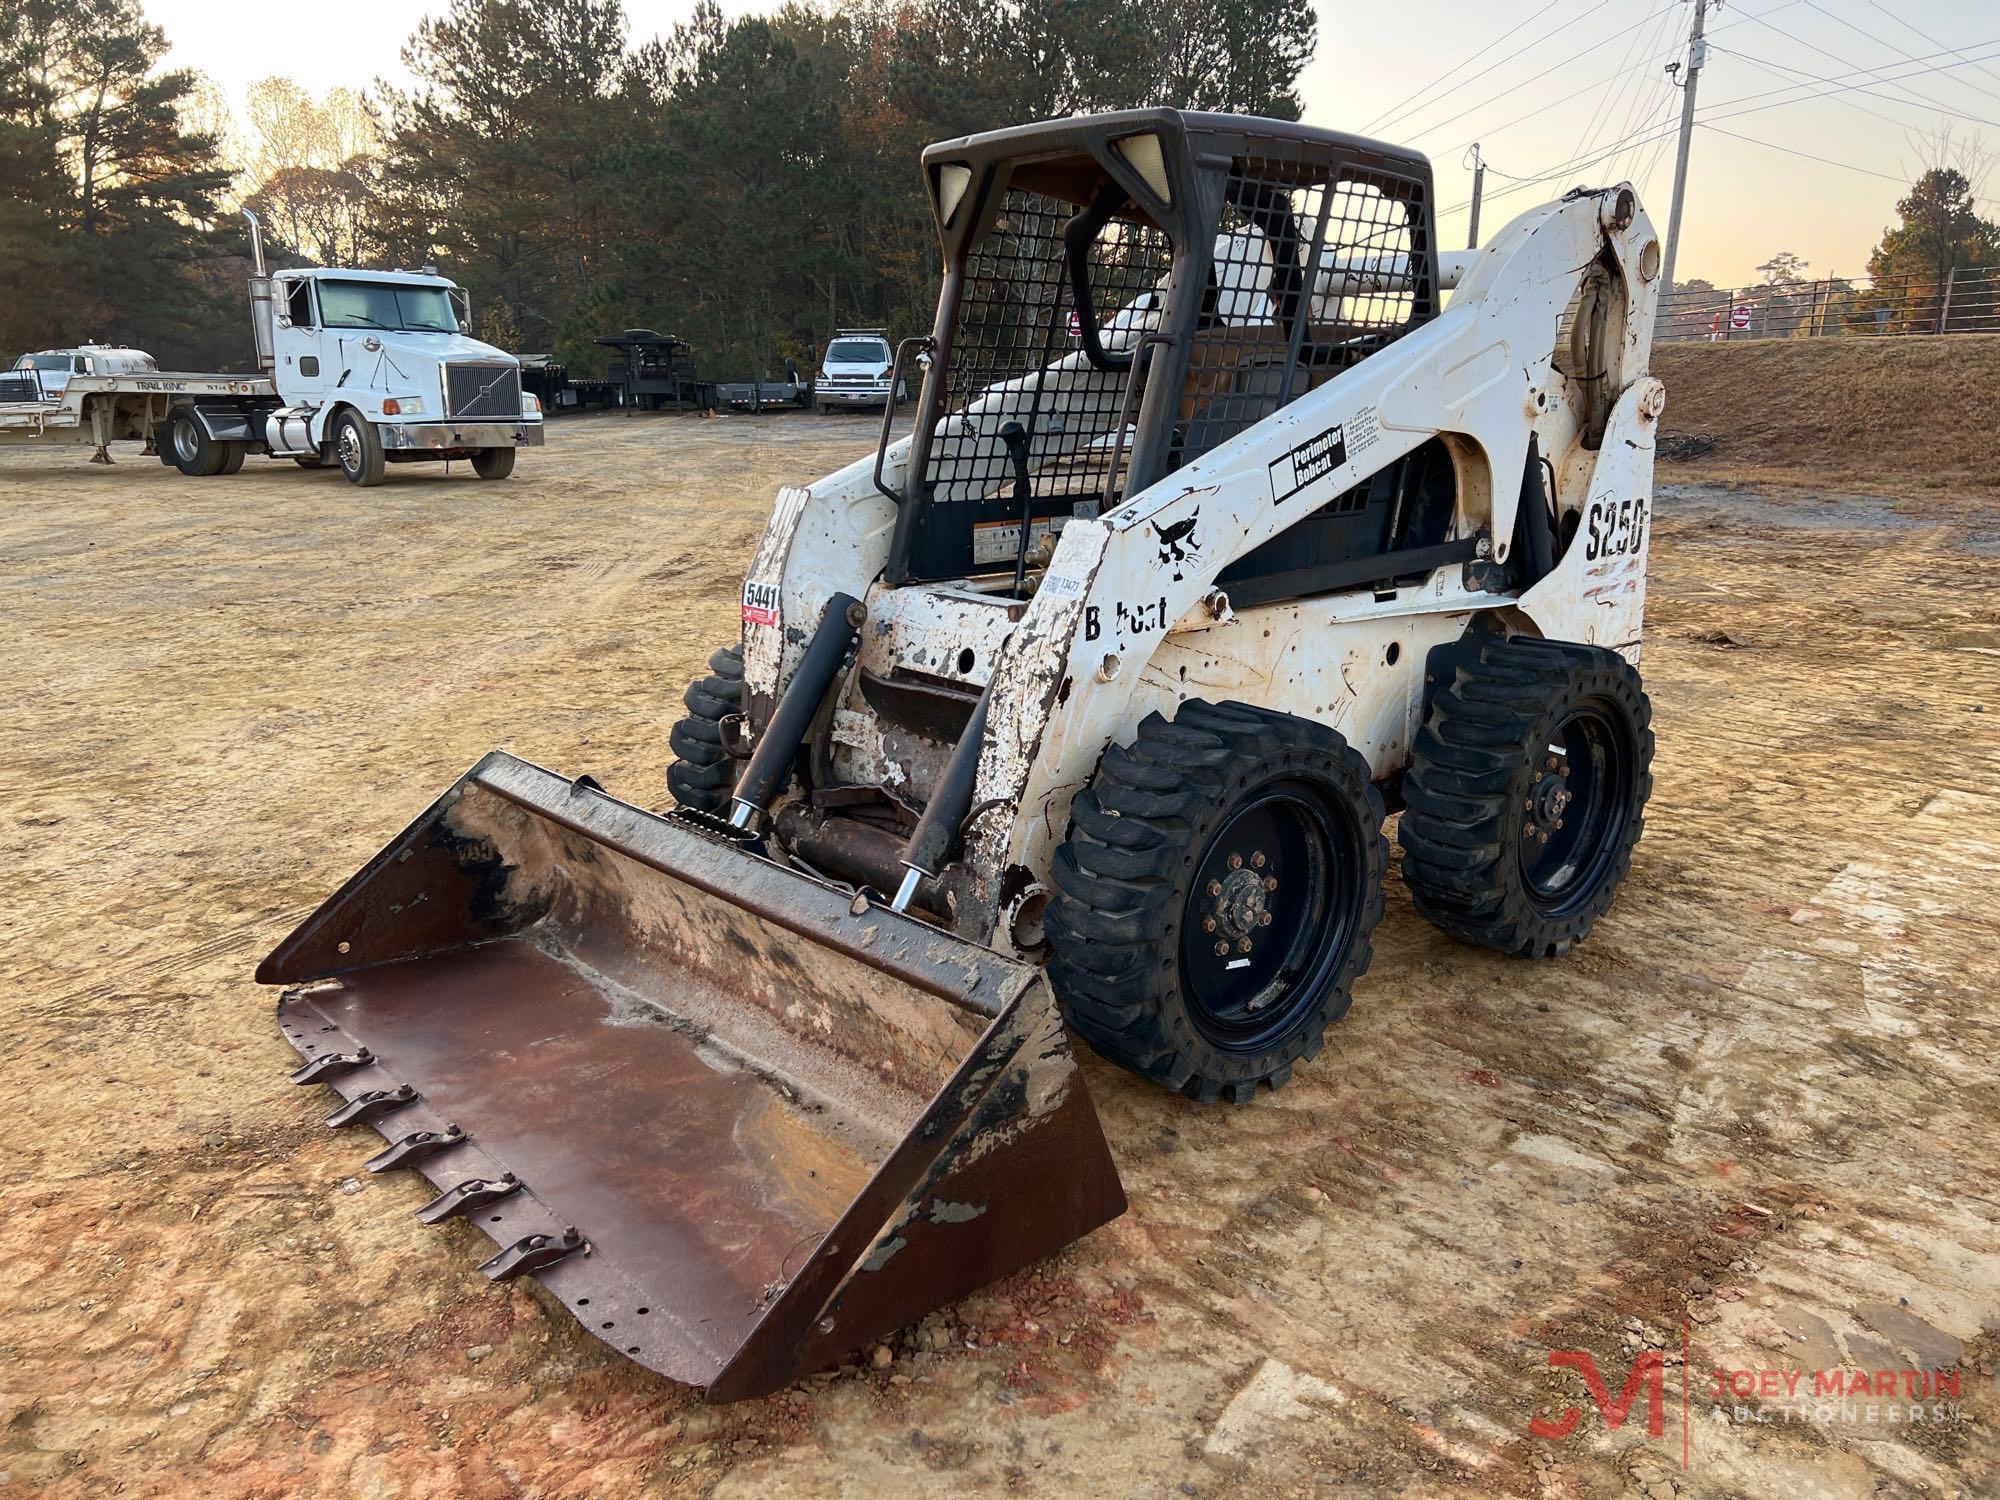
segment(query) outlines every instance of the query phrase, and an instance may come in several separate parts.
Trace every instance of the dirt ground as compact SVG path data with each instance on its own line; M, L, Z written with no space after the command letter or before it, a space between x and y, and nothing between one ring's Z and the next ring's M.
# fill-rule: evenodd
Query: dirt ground
M70 453L0 452L0 1100L0 1495L1065 1495L1831 1496L2000 1494L2000 1006L2000 528L1982 495L1946 485L1906 498L1669 482L1661 491L1644 668L1658 715L1657 787L1630 881L1611 917L1567 960L1533 965L1453 944L1418 918L1394 872L1373 968L1318 1062L1247 1109L1195 1107L1090 1059L1085 1068L1133 1204L1125 1218L840 1371L760 1403L712 1409L597 1343L529 1286L488 1287L474 1230L416 1225L421 1182L359 1172L373 1140L324 1130L325 1091L297 1089L254 962L480 753L499 745L655 806L681 685L734 624L739 573L777 483L824 472L873 442L868 418L566 419L505 485L406 469L377 491L258 460L235 478L191 482L126 449L109 469ZM1961 1389L1912 1426L1850 1406L1791 1421L1782 1395L1715 1395L1718 1372L1956 1370ZM1589 1351L1611 1392L1664 1356L1659 1437L1644 1386L1615 1432L1556 1352ZM1577 1407L1568 1437L1530 1435Z

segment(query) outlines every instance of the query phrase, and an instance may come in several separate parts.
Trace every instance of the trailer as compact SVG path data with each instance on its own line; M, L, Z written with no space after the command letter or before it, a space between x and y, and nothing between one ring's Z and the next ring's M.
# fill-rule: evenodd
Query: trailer
M688 409L711 410L716 403L716 386L699 378L691 343L672 334L660 334L650 329L634 328L615 336L597 338L595 342L616 352L607 370L607 381L616 391L616 405L658 411L671 404L676 411Z
M764 380L722 383L715 387L716 399L712 404L725 405L733 409L759 411L769 408L791 407L805 409L812 405L814 388L812 381L800 379L795 362L788 358L784 361L787 377L783 382Z
M576 379L571 376L566 365L547 354L521 357L523 389L538 400L545 415L554 415L566 410L580 410L592 406L609 407L622 404L622 383L613 379Z
M0 444L74 444L94 447L93 462L110 463L109 444L116 441L140 441L153 453L155 436L179 408L230 409L275 398L275 387L267 380L249 374L189 374L169 372L72 375L52 390L12 373L0 379Z

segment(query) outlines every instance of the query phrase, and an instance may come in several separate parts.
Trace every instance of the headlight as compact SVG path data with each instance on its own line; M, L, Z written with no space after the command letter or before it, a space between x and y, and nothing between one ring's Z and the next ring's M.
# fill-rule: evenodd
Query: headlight
M421 415L424 409L422 399L414 396L386 398L382 404L382 412L385 417Z
M524 392L522 398L524 414L532 416L540 416L542 412L542 407L538 397L533 392Z

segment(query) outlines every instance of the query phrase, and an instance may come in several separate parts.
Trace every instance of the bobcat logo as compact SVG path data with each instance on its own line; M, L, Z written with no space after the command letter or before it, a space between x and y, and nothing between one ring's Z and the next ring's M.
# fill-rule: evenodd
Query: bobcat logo
M1199 552L1200 544L1193 534L1199 518L1198 512L1163 529L1155 523L1149 522L1155 532L1159 545L1159 564L1164 567L1171 564L1173 568L1173 581L1183 581L1182 564L1191 553Z

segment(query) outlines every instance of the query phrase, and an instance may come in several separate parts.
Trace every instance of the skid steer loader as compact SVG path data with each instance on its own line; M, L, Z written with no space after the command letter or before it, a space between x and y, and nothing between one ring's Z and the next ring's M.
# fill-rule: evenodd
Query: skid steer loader
M425 1222L464 1218L496 1242L489 1277L534 1276L609 1344L720 1401L772 1391L1120 1214L1124 1199L1067 1036L1187 1097L1242 1102L1314 1057L1370 959L1388 861L1385 809L1401 808L1402 877L1419 911L1454 937L1533 957L1560 955L1606 911L1640 831L1653 742L1638 662L1659 382L1646 375L1661 249L1629 186L1577 192L1523 214L1474 256L1439 256L1429 164L1417 153L1293 123L1152 109L1038 124L940 143L922 157L946 267L933 333L901 344L890 384L923 369L913 431L829 478L782 491L742 587L742 638L717 650L671 734L673 811L655 814L497 751L478 764L264 961L304 1082L327 1082L343 1097L329 1124L370 1123L388 1142L370 1169L414 1168L439 1188Z

